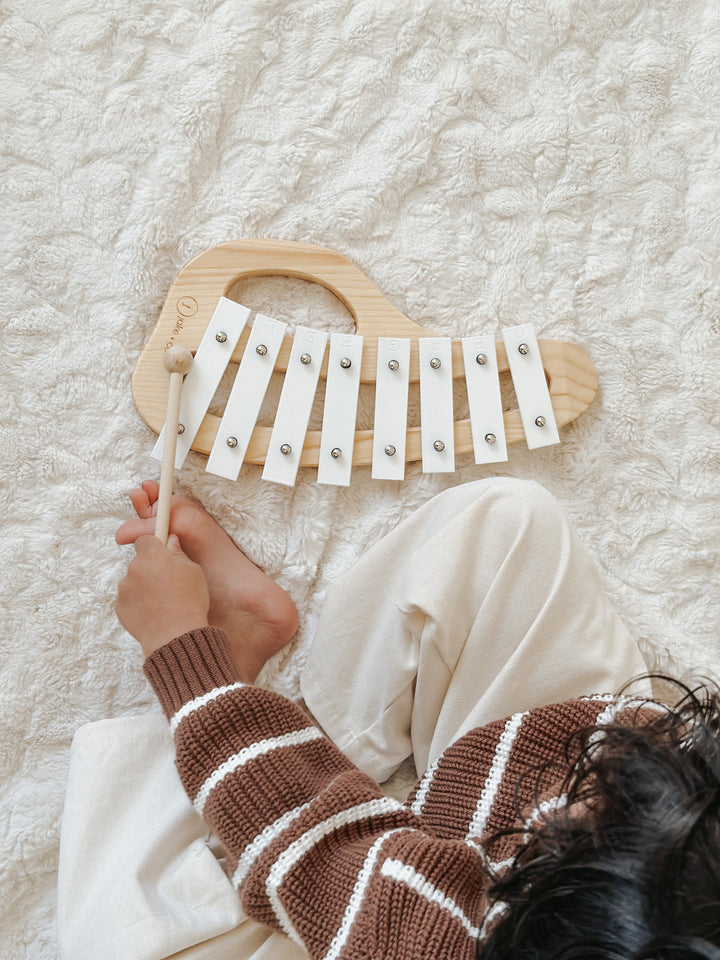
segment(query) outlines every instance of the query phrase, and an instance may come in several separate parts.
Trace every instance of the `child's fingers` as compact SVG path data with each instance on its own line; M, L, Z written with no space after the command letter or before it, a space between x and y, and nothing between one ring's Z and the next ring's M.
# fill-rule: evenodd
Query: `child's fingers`
M143 534L134 541L135 550L137 555L142 555L166 549L161 541L152 534Z
M169 534L166 545L167 549L174 555L181 559L189 560L182 547L180 540L176 534Z

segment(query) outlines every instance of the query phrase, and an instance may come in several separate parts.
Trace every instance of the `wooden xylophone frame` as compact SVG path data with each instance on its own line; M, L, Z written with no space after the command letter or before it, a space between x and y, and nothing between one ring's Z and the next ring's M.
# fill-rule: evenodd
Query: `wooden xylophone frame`
M240 280L265 276L293 277L322 285L338 297L353 317L357 333L364 337L360 383L376 382L377 337L399 337L411 339L410 384L419 382L418 339L436 335L400 313L355 265L333 250L318 245L279 240L257 239L226 242L207 250L187 263L172 282L157 322L137 362L132 379L133 398L140 415L152 430L160 434L167 411L168 377L163 366L163 355L170 346L184 346L194 354L218 302ZM590 358L579 346L559 340L539 339L538 344L558 429L576 419L590 406L597 392L597 374ZM271 426L256 425L245 458L245 463L264 464L272 430ZM220 417L207 413L191 448L209 455L220 425ZM352 465L372 464L372 430L356 430ZM317 466L320 447L320 431L308 430L300 459L301 467ZM519 408L502 412L508 445L525 439ZM470 419L454 421L455 454L473 452ZM420 427L407 427L406 462L421 460ZM453 378L465 377L461 341L452 340ZM286 335L274 370L286 371L293 337ZM495 341L499 374L508 373L509 365L504 342ZM239 364L250 334L247 328L242 334L230 361ZM328 360L326 355L320 377L326 377Z

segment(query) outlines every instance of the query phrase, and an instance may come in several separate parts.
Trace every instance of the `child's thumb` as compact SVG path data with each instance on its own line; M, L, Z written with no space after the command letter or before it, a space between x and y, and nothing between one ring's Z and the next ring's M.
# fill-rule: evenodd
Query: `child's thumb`
M176 534L169 534L166 545L168 550L169 550L173 553L185 554L182 549L180 541Z

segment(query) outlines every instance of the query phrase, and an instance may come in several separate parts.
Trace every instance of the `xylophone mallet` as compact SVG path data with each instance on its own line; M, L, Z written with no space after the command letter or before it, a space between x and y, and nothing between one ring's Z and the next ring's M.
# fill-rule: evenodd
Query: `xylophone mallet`
M170 377L162 461L155 529L155 535L164 545L167 541L169 527L170 509L178 431L183 378L193 364L193 356L189 350L181 346L174 346L165 351L163 359L164 366Z

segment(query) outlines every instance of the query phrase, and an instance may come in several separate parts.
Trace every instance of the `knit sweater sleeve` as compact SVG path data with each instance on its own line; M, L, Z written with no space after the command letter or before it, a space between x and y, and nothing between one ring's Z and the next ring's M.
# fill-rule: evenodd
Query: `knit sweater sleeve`
M435 836L449 838L461 837L482 849L488 868L501 872L517 853L524 829L565 805L564 781L578 754L579 742L569 737L582 729L601 731L609 723L640 725L657 716L658 708L637 699L601 694L536 707L471 730L451 744L426 771L408 798L408 804Z
M377 784L354 767L295 704L280 695L241 683L221 630L206 628L175 639L146 660L145 671L167 716L175 739L177 767L188 797L226 847L231 878L249 916L283 931L306 949L311 957L398 958L424 956L474 958L485 906L486 875L476 850L461 839L439 838L411 808L383 795Z

